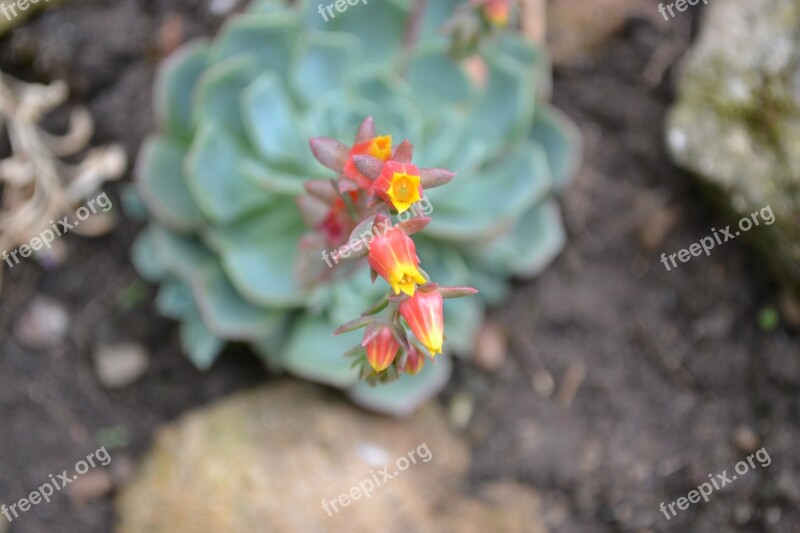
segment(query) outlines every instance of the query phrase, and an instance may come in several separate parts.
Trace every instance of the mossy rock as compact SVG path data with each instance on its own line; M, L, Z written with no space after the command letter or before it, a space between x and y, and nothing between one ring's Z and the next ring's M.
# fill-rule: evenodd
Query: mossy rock
M679 86L679 97L668 118L667 143L676 162L698 175L711 192L717 203L725 207L731 216L744 217L769 206L774 214L775 222L769 225L763 224L744 234L763 252L778 275L796 286L800 286L800 3L790 0L731 0L715 3L707 10L700 35L684 63ZM739 221L731 218L732 228Z

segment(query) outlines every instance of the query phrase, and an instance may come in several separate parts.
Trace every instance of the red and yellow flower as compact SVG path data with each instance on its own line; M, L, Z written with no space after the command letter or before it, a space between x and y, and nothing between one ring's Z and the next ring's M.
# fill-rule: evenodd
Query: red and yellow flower
M436 290L427 291L418 290L413 296L403 301L399 305L400 313L408 324L415 336L430 352L432 356L443 351L444 335L443 296Z
M385 163L380 175L373 184L373 191L388 204L401 213L407 210L415 203L421 200L423 193L419 168L412 164L405 164L390 160Z
M398 228L394 227L387 230L384 234L375 236L371 244L368 256L368 263L376 272L388 282L395 294L402 292L410 296L415 295L416 285L427 283L426 279L419 270L419 258L417 257L415 245L411 238Z
M361 345L365 348L367 361L375 372L380 372L388 368L394 361L400 348L400 344L395 338L389 325L383 325L377 334L372 333L369 329L365 332L365 338Z
M369 155L382 161L386 161L390 159L392 155L392 135L374 137L366 141L354 145L350 151L350 154L345 164L343 171L345 177L356 182L361 188L370 193L373 186L372 180L365 176L357 169L353 160L353 155Z

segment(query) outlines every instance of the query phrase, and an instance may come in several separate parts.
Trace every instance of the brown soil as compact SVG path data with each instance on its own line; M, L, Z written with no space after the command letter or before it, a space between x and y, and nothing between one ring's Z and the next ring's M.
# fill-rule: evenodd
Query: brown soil
M659 261L661 252L673 253L730 221L710 211L690 177L670 164L662 143L664 114L673 96L669 77L653 90L643 82L642 73L653 54L670 36L643 20L632 20L593 63L556 72L555 103L577 122L587 137L587 163L563 202L571 240L563 256L538 280L519 284L512 301L493 315L511 334L510 358L492 375L461 362L443 401L467 394L477 406L467 432L475 447L472 482L508 477L532 484L541 491L548 521L555 532L640 531L791 531L799 523L800 475L795 443L800 441L800 370L796 334L782 329L769 333L758 328L758 311L778 298L759 257L737 240L667 273ZM113 465L141 455L158 427L189 409L268 379L254 356L234 346L208 374L200 374L180 355L175 324L155 315L150 297L128 310L118 304L119 292L138 282L127 251L140 226L124 219L111 235L93 241L67 237L70 253L67 264L49 272L30 262L9 272L0 312L0 407L4 415L0 455L0 502L10 504L92 451L107 428L124 428L128 444L112 451ZM181 20L186 37L212 33L221 22L207 15L206 3L189 0L112 0L88 3L76 2L37 17L0 42L0 69L30 80L67 79L75 100L87 105L98 121L96 142L121 141L132 157L152 123L150 90L166 21ZM12 532L109 531L113 521L110 498L78 507L63 494L12 523ZM68 307L73 321L68 342L50 351L32 351L21 347L10 332L33 296L46 294ZM96 343L136 341L151 350L151 366L144 380L120 391L108 392L97 383L89 356ZM685 495L693 488L745 458L743 428L749 427L774 463L754 470L668 521L657 507ZM691 23L693 12L671 22L673 31ZM657 235L671 217L676 225L663 239ZM555 392L548 396L547 375L554 379Z

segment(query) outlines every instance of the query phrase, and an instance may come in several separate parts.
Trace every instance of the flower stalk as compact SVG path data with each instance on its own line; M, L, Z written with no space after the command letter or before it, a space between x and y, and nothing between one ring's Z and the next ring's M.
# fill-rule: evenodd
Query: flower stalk
M340 247L331 257L338 267L352 261L366 261L369 265L373 284L380 278L388 285L388 292L359 317L337 328L335 335L365 328L361 343L344 355L354 358L353 367L360 367L360 375L371 383L391 382L404 373L414 376L423 370L426 358L442 354L445 348L444 315L444 299L475 295L478 290L468 287L439 287L423 269L412 235L424 230L431 220L413 207L425 198L425 190L449 184L456 173L440 168L420 168L413 163L414 147L407 139L393 147L391 135L377 135L374 122L370 116L359 126L354 144L350 147L334 139L317 137L310 140L311 153L326 167L338 174L334 180L311 180L305 185L308 195L297 201L312 231L305 240ZM357 249L341 246L346 242L361 242ZM400 217L410 211L412 216Z

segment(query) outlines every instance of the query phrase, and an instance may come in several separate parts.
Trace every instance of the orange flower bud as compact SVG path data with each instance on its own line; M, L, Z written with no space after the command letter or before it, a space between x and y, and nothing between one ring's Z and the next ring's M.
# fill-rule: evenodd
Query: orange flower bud
M405 164L394 161L387 161L380 175L373 184L373 191L388 204L401 213L407 210L415 203L421 200L423 192L421 184L420 170L414 164Z
M380 372L388 368L393 362L400 348L400 345L393 335L390 326L384 325L377 334L372 333L369 329L365 332L365 336L362 345L366 349L367 357L367 361L375 372Z
M416 284L423 284L427 281L418 268L420 259L417 257L415 245L411 238L398 228L391 228L383 234L375 237L371 244L368 257L369 265L382 277L389 283L395 294L402 292L409 295L414 295L416 288Z
M418 290L412 297L400 303L399 308L401 314L418 340L429 350L432 356L442 352L444 336L443 297L437 290L427 291Z

